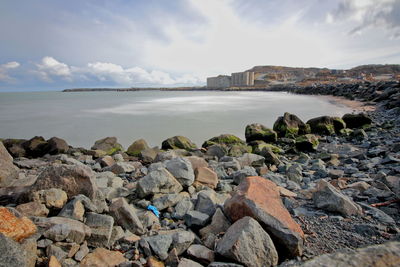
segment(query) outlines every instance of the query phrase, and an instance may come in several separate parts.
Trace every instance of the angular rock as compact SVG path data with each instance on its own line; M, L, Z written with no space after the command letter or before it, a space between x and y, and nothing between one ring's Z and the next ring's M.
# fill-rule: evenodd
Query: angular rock
M245 178L249 176L256 176L258 175L256 170L252 167L246 166L241 170L239 170L235 172L232 174L233 182L233 183L237 185Z
M12 239L8 237L1 233L0 234L0 266L9 267L20 267L25 266L34 267L32 266L27 264L27 252L22 248L20 244L16 242Z
M39 136L36 136L31 139L26 141L21 144L24 149L25 150L28 157L41 157L45 155L48 151L48 144L43 137Z
M48 267L62 267L62 266L58 260L55 256L51 255L49 260Z
M99 162L102 167L109 167L113 166L116 162L115 161L111 156L108 155L103 157L99 160Z
M195 170L200 167L208 167L208 164L206 160L200 157L194 156L190 156L185 158L188 160L189 160L192 166L193 170Z
M323 116L315 118L314 118L307 121L308 126L310 124L311 132L316 134L331 135L335 133L339 133L342 129L346 128L346 123L341 119L337 117Z
M182 219L186 213L190 210L192 210L194 206L191 200L187 198L177 203L177 204L175 207L175 211L172 215L173 218L178 219Z
M309 134L305 134L307 135L300 136L296 138L296 144L295 142L296 148L297 150L307 152L315 152L318 147L319 143L318 139L315 135Z
M260 140L268 143L277 141L277 133L273 130L268 128L263 125L258 123L254 123L246 126L245 133L246 142L252 142L250 141Z
M284 206L281 200L278 188L273 182L261 177L246 177L241 183L232 197L225 202L224 207L225 214L234 222L246 216L252 217L260 223L274 241L280 254L291 257L302 254L304 234L300 227L292 218L287 210Z
M92 170L88 167L84 166L70 165L53 165L46 168L38 177L35 183L32 187L32 191L35 191L53 188L58 188L64 190L67 194L69 199L70 198L78 194L82 194L92 199L96 197L97 188Z
M16 210L25 216L32 216L47 217L48 213L49 215L49 210L47 209L45 205L35 201L31 202L30 202L18 205L16 208Z
M85 212L85 210L84 206L81 201L77 199L73 199L65 205L58 215L58 216L63 217L74 219L76 220L83 221L83 217Z
M194 177L194 172L191 164L190 161L185 158L179 157L171 159L165 162L166 169L179 181L182 186L187 187L191 185L194 181L195 175Z
M216 173L212 170L206 167L199 167L195 169L195 184L198 185L203 185L213 189L215 189L218 183L218 177Z
M20 157L24 157L26 156L26 152L25 150L22 146L23 143L27 141L28 140L22 139L6 139L1 141L3 142L3 143L6 148L11 155L11 156L16 158Z
M211 224L199 230L201 236L204 238L208 235L210 234L217 235L221 233L226 231L231 225L231 224L224 214L223 214L222 210L218 208L214 214L211 221Z
M300 119L295 115L287 112L285 112L283 116L279 117L273 126L273 130L276 131L279 137L294 137L298 135L307 134L310 132L309 126L308 126Z
M178 193L183 190L182 186L169 171L163 168L161 168L152 171L147 175L139 180L137 184L137 190L139 197L143 198L149 195L153 195L157 193Z
M0 187L4 187L9 185L16 179L18 179L18 175L19 169L13 163L13 159L4 146L2 142L0 142Z
M152 201L154 206L156 206L159 211L163 210L167 208L175 206L178 203L184 198L190 196L186 193L182 193L178 194L165 194L160 196L156 195L153 199Z
M389 242L384 244L371 246L354 250L351 250L318 256L314 258L299 265L299 267L309 267L332 266L341 266L356 267L360 266L377 267L392 267L399 266L400 262L400 242Z
M78 244L82 243L86 238L90 237L91 233L91 229L87 226L81 222L72 219L61 217L52 217L46 218L36 217L32 217L32 219L37 226L46 230L43 235L47 238L56 241L61 241L65 240L68 242L74 242Z
M136 214L135 208L127 203L127 201L123 198L118 198L113 200L110 206L110 213L114 218L116 223L126 229L133 233L140 234L144 234L144 228L141 222Z
M194 258L199 262L204 264L208 264L214 261L215 256L213 251L204 246L195 244L190 246L187 251L188 255Z
M255 154L249 153L245 153L240 157L236 159L239 161L240 165L242 168L246 166L259 167L263 166L264 164L265 158L262 156Z
M190 226L199 227L204 226L208 221L210 216L209 215L198 211L192 210L190 211L188 211L184 216L185 223L190 227Z
M116 153L116 152L123 151L123 149L122 145L117 142L117 138L115 137L107 137L96 141L94 145L90 148L93 150L100 150L104 151L107 155L112 155Z
M182 149L190 151L197 149L197 148L196 144L195 144L187 138L183 136L174 136L163 141L162 144L162 148L163 150L174 149Z
M202 267L202 265L189 259L185 258L181 258L180 263L179 261L178 267Z
M0 207L0 234L3 234L8 237L18 242L22 241L24 239L29 237L37 232L37 229L35 225L31 220L26 217L21 216L18 212L12 212L8 209L4 207Z
M89 249L87 245L87 244L86 240L80 247L79 249L74 256L74 259L80 262L88 253L89 255Z
M31 197L33 201L34 201L45 204L47 208L55 208L60 209L64 206L67 201L67 194L63 190L56 188L49 188L51 189L40 190L32 193Z
M57 137L53 137L48 140L47 141L47 152L52 155L66 153L69 149L69 147L66 141L63 139Z
M244 267L243 265L234 263L218 262L212 262L214 263L210 263L207 267Z
M140 139L135 141L128 147L128 149L126 152L128 155L136 157L139 157L142 151L145 150L150 149L150 148L147 143L144 139Z
M158 148L150 148L141 151L139 156L141 160L145 163L152 163L156 158L158 153L160 152Z
M222 204L217 193L215 191L211 190L202 190L204 191L200 191L197 197L196 205L195 206L195 210L199 211L200 212L205 213L211 216L215 213L217 204Z
M113 267L118 266L118 265L127 261L124 257L122 253L117 251L112 251L102 248L96 248L93 252L88 254L81 262L80 267Z
M153 251L161 260L165 260L168 256L168 252L173 240L172 235L166 234L161 234L152 236L148 237L145 237L144 240L147 241Z
M90 212L86 214L86 219L85 224L90 227L92 232L91 236L87 239L88 245L95 247L108 247L113 229L114 221L113 217L107 215Z
M317 186L317 191L313 193L313 198L315 206L328 211L341 213L342 215L347 216L362 214L362 209L348 197L343 194L339 191L333 186L325 180L320 180Z
M360 114L345 114L342 118L344 122L345 122L347 127L352 129L355 128L360 128L366 125L372 124L371 123L372 121L370 117L363 113L358 113Z
M267 266L273 266L278 264L278 254L272 241L268 234L263 229L257 221L250 217L246 216L235 222L227 231L223 237L218 243L216 248L216 252L221 255L250 267Z

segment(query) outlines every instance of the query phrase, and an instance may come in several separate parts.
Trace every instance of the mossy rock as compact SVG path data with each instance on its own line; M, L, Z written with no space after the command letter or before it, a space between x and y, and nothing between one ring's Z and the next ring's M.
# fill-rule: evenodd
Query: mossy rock
M128 148L126 152L128 155L136 157L139 157L142 151L150 148L147 143L144 139L140 139L135 141L128 147Z
M251 147L246 145L240 144L234 144L228 148L228 156L237 157L239 157L246 153L251 153L252 149Z
M298 151L307 152L313 152L317 150L319 143L318 139L315 135L311 134L305 134L307 135L300 136L296 138L296 148Z
M266 148L269 148L273 153L280 154L284 153L284 150L280 148L277 146L270 144L268 144L262 141L254 141L248 144L252 147L252 153L261 155L262 150Z
M339 132L340 135L347 136L352 135L350 134L354 131L352 129L344 128L346 129L341 129Z
M252 142L250 141L260 140L268 143L277 141L277 133L273 130L264 126L264 125L258 123L254 123L246 126L245 133L246 142Z
M96 141L94 145L90 148L93 150L101 150L105 152L107 156L108 155L112 155L120 151L123 151L123 149L122 145L117 142L117 138L115 137L107 137Z
M191 140L186 137L182 136L174 136L163 141L162 144L162 148L163 150L174 149L182 149L190 151L198 149L197 148L197 146Z
M246 142L242 140L238 137L234 135L230 134L222 134L222 135L215 137L212 138L208 140L203 143L202 147L206 148L212 145L218 144L223 145L230 146L228 147L235 145L242 145L246 146Z
M309 126L308 126L299 118L296 115L285 112L283 116L279 117L275 122L273 128L273 130L277 133L279 137L287 137L292 138L297 136L298 135L305 134L309 133Z
M331 135L336 133L339 134L341 130L346 128L346 124L341 118L337 117L324 116L320 116L309 120L306 124L310 125L311 131L312 133L324 135Z
M346 128L346 124L344 120L339 117L332 117L332 118L334 129L336 133L340 133L340 131Z
M372 123L372 119L370 117L363 113L358 113L360 114L345 114L342 118L345 123L346 123L347 127L352 129L357 128L361 128Z

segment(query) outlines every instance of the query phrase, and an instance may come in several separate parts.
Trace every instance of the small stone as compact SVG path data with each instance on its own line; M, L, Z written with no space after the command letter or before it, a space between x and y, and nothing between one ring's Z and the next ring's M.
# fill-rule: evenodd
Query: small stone
M49 210L47 209L45 205L35 201L31 202L30 202L18 205L16 208L16 210L25 216L32 216L47 217L48 213L49 215Z
M214 214L211 221L211 224L205 227L200 230L200 234L203 238L210 234L218 235L219 234L226 231L231 225L231 224L224 214L223 214L222 210L218 208Z
M200 245L192 245L188 248L187 252L189 256L193 257L198 261L201 263L206 264L208 264L214 261L215 256L213 251L204 246Z
M63 217L74 219L76 220L83 221L83 217L85 212L85 210L84 206L81 201L77 199L73 199L65 205L58 215L58 216Z
M53 188L44 190L37 191L32 193L32 199L37 202L45 204L47 208L56 208L60 209L64 206L67 201L68 198L66 192L60 189L56 188Z
M203 226L207 223L209 219L209 215L198 211L192 210L190 211L189 211L185 214L184 218L186 225L191 226Z
M146 266L147 267L163 267L165 266L163 262L159 261L154 257L150 257L147 259Z
M149 195L153 195L157 193L178 193L183 190L182 186L169 171L164 168L160 168L155 170L150 171L149 174L143 177L138 181L137 186L137 191L140 198L143 198Z
M216 173L210 169L206 167L197 167L195 171L195 184L199 184L215 189L218 183L218 177Z
M112 156L107 155L107 156L102 157L99 161L99 162L102 167L110 167L116 163Z
M185 158L177 157L172 159L165 162L166 169L179 181L182 186L187 187L191 185L194 181L195 178L193 169L191 164L190 161Z
M87 244L86 240L80 247L76 254L74 255L74 259L80 262L85 257L86 257L87 254L89 254L89 249L87 245Z
M62 267L62 266L55 256L51 255L53 256L50 256L50 261L49 259L48 267Z
M80 267L113 267L117 266L122 263L128 261L124 258L123 254L117 251L112 251L102 248L96 248L93 252L87 255L81 262Z

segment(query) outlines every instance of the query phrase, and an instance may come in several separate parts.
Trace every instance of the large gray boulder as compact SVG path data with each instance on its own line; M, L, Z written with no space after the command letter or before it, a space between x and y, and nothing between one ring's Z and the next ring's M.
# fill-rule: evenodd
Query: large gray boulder
M86 214L86 219L85 224L91 228L92 233L88 240L88 245L95 247L108 247L110 240L114 223L114 218L108 215L100 214L90 212Z
M182 186L187 187L193 184L195 177L193 169L191 163L188 159L180 157L177 157L172 159L165 162L166 169L180 182Z
M13 163L13 159L4 146L2 142L0 142L0 187L4 187L9 185L16 179L18 179L18 175L19 169Z
M0 266L3 267L19 267L26 266L33 267L34 265L32 266L27 264L27 257L28 257L27 253L20 244L13 240L14 239L9 238L1 233L0 234Z
M164 168L155 169L145 176L140 179L137 184L137 190L139 197L143 198L147 196L156 194L157 193L178 193L183 190L182 186L169 171Z
M313 198L315 206L322 209L333 212L338 212L345 216L357 215L362 213L362 209L347 196L343 194L339 191L333 186L325 180L320 180L317 186L317 191L313 193Z
M144 228L136 213L136 211L134 207L128 204L128 203L123 197L114 199L113 200L110 206L109 211L110 215L114 217L116 223L126 229L133 233L140 234L144 234Z
M218 243L216 248L216 252L221 255L250 267L267 266L273 266L278 264L278 255L272 240L257 221L250 217L243 217L243 218L235 222L227 231L223 237Z
M355 251L349 250L318 256L297 266L306 267L335 266L357 267L361 266L376 267L396 267L400 265L400 242L389 242L384 244L371 246L354 250Z

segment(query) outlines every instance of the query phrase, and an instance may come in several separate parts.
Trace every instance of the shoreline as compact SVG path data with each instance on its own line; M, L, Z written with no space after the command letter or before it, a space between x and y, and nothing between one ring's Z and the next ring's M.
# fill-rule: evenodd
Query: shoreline
M355 112L372 112L376 110L376 104L363 102L362 100L351 100L344 97L339 96L323 95L313 95L319 98L325 100L333 104L350 108Z

